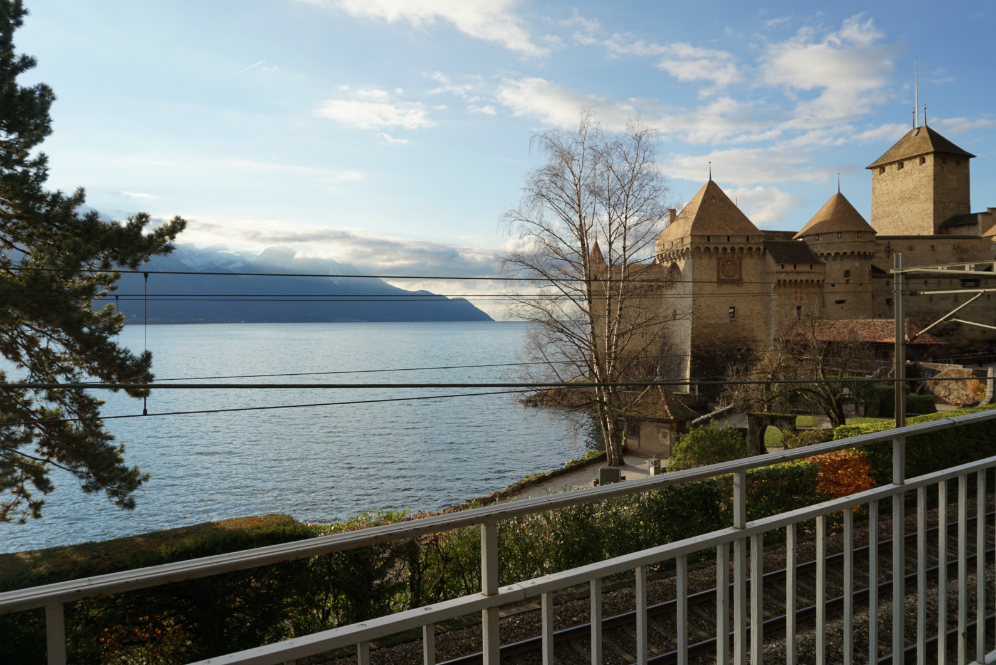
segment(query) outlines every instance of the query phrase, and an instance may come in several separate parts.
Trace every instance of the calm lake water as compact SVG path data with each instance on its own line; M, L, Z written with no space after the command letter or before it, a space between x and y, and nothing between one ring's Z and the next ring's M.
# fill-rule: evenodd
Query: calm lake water
M153 475L138 493L135 511L118 510L101 494L84 494L70 476L53 470L57 488L49 497L42 518L23 525L0 525L0 552L18 551L129 535L212 520L256 514L285 513L305 522L324 522L379 509L433 510L497 490L529 473L556 467L584 453L584 442L575 440L565 415L521 406L516 395L505 394L418 401L357 404L263 411L109 420L110 429L127 447L126 460ZM517 362L526 329L521 323L330 323L326 324L241 324L148 326L148 347L154 354L154 371L159 379L250 374L365 370ZM159 390L148 399L149 413L362 400L475 392L471 390L258 390ZM308 376L230 380L245 382L483 382L516 380L516 367L485 368ZM104 415L141 414L142 401L111 394ZM141 351L146 330L135 325L122 332L120 343Z

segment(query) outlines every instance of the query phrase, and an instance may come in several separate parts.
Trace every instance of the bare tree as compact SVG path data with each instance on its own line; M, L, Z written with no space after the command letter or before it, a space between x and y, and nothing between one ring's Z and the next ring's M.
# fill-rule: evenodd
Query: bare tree
M667 182L657 162L658 134L633 118L623 132L605 131L589 109L581 109L578 130L550 130L534 136L534 142L547 162L527 176L521 203L503 216L503 222L516 241L501 263L508 278L530 278L536 282L509 281L514 291L512 315L533 324L528 339L530 357L542 362L541 374L550 380L605 383L651 378L665 342L661 300L663 281L659 266L653 263L654 241L667 219ZM593 388L557 392L569 406L590 408L605 441L609 465L622 465L619 413L624 396L620 387L600 385Z
M826 415L833 428L845 424L844 405L854 398L855 384L844 380L859 374L869 373L874 364L873 350L867 345L859 342L851 334L828 341L819 334L821 319L809 318L799 322L769 350L760 353L754 358L739 366L731 367L728 375L731 380L764 381L769 383L728 385L724 393L724 401L735 403L739 410L768 412L784 411L801 404Z

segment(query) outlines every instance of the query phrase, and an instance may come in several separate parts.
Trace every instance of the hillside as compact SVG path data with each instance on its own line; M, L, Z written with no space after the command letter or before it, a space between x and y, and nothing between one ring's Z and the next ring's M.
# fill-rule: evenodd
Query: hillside
M172 255L154 259L143 268L148 270L148 323L314 322L355 321L379 322L492 321L491 317L464 299L439 296L426 291L405 291L376 278L324 277L267 277L263 275L236 275L232 273L281 273L339 275L362 275L354 266L325 259L299 258L291 249L270 248L257 255L239 254L216 248L200 249L181 245ZM131 324L144 321L143 275L125 273L120 280L116 303ZM189 272L201 274L177 275L163 272Z

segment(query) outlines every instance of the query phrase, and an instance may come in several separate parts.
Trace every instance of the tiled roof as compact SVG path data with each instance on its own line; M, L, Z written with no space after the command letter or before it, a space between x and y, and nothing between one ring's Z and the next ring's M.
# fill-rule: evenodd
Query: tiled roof
M971 158L975 156L957 146L928 126L923 126L911 130L891 148L877 160L867 167L869 169L913 157L937 152L962 156Z
M822 260L818 258L806 242L794 240L780 241L771 241L765 240L764 247L775 263L810 264L823 264Z
M982 234L982 237L992 237L996 238L996 225L995 225L987 231Z
M692 420L698 417L696 413L679 401L672 392L663 386L651 386L638 396L621 414L625 418L633 420L665 420L669 421L682 420Z
M662 232L660 237L670 241L683 237L709 235L761 235L760 231L714 181L710 180L695 195L677 216L675 220Z
M833 196L827 202L794 238L800 238L810 235L857 231L875 234L874 230L858 211L853 206L844 195L838 192Z
M792 240L796 233L792 231L782 231L761 229L761 231L765 240Z
M797 323L785 337L790 338L804 338L814 334L817 341L824 342L852 342L890 344L895 344L895 322L891 319L849 319L833 320L822 319L813 321L802 321ZM946 344L941 340L926 332L910 343L915 345ZM921 328L909 322L907 334L911 337L919 333Z

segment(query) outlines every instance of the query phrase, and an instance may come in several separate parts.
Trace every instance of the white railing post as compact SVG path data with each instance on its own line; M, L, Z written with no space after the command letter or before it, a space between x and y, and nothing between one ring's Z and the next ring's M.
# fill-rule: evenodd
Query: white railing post
M553 638L554 626L554 609L553 594L548 592L541 594L541 642L542 652L541 656L543 665L554 665L554 643Z
M481 568L482 594L486 596L497 595L499 589L498 572L498 545L497 522L492 520L481 523ZM500 655L499 626L499 607L494 607L482 610L483 665L499 665Z
M878 530L879 520L879 505L878 500L871 500L869 504L869 524L868 528L869 542L869 665L875 665L878 661L878 608L879 600L878 596L879 574L878 558L879 554L879 534Z
M747 644L746 640L747 618L747 547L748 543L746 538L740 538L734 541L734 597L733 601L734 623L734 664L739 665L747 665ZM733 497L734 501L733 528L738 529L746 529L746 471L734 472Z
M602 582L600 578L590 581L590 599L591 659L592 665L602 665L603 661L602 648Z
M939 665L947 665L947 608L948 548L947 515L948 493L948 482L944 480L938 483L938 553L937 557L939 569L938 584L937 635L938 640L937 653L937 661Z
M786 561L785 565L786 577L786 636L785 640L786 648L786 665L795 665L796 655L796 609L797 575L796 565L797 553L797 527L794 523L786 526Z
M716 592L716 659L717 665L727 665L729 661L729 544L725 542L718 545L716 549L717 569Z
M64 613L64 609L61 603L45 605L47 651L48 665L66 665L66 643Z
M750 659L751 665L761 665L763 658L763 624L764 620L763 611L763 534L751 535L751 555L750 588L751 610L750 623L751 629L750 652Z
M977 473L977 604L976 647L976 660L981 663L985 661L986 651L985 647L986 599L986 557L985 553L986 525L986 470L982 470Z
M926 665L927 659L926 636L927 597L927 552L926 533L927 529L926 520L926 487L918 487L917 492L917 600L916 625L917 665Z
M959 665L967 662L967 506L967 492L968 474L958 477L958 573L957 590L958 601L957 616L958 646L958 659Z
M435 640L435 624L423 625L423 661L424 665L436 665Z
M825 665L826 661L826 535L825 516L816 517L816 578L815 582L816 592L816 648L815 659L816 665Z
M843 511L844 530L843 559L844 593L843 644L843 665L853 665L853 652L854 648L853 627L854 609L853 605L854 585L853 556L854 541L853 534L853 509L848 508Z
M357 644L357 661L358 665L370 665L370 646L368 641L363 641Z
M688 638L687 615L687 580L688 572L687 555L682 555L677 558L676 565L677 582L676 587L676 596L677 614L676 618L677 640L677 665L688 665Z
M637 659L637 665L647 665L649 650L649 633L647 621L647 569L643 566L638 566L635 571L636 619L636 627L637 641L636 645Z

